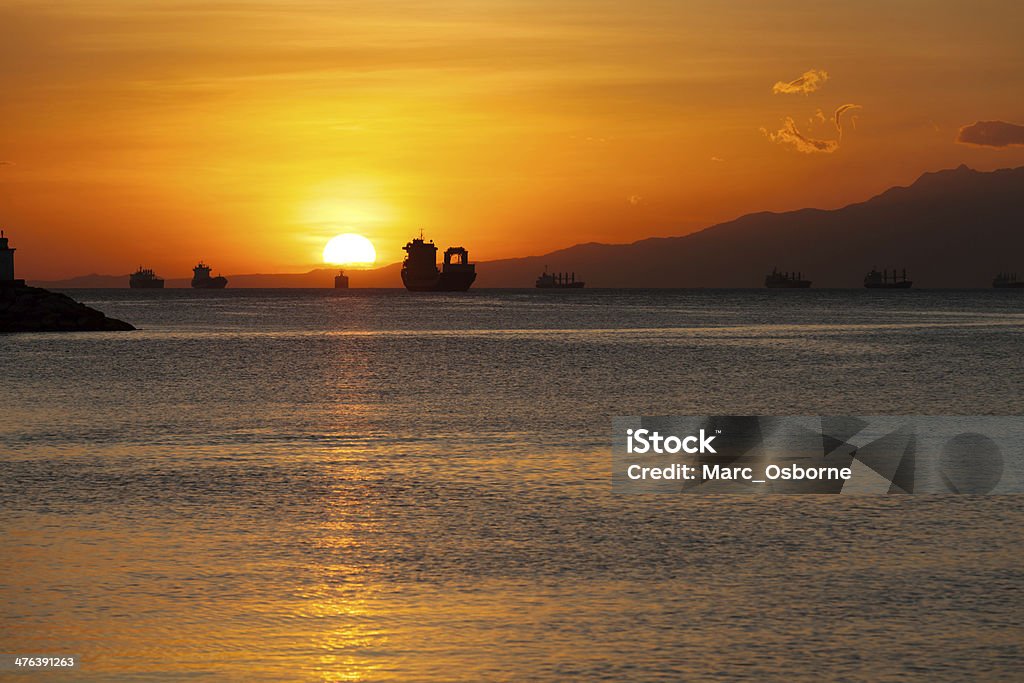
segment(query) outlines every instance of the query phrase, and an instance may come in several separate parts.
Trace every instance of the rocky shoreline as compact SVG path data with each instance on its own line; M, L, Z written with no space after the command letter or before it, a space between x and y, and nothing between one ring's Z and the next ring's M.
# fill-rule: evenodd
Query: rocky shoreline
M0 287L0 333L68 331L128 331L137 329L129 323L108 317L101 312L78 302L68 296L41 288L21 285Z

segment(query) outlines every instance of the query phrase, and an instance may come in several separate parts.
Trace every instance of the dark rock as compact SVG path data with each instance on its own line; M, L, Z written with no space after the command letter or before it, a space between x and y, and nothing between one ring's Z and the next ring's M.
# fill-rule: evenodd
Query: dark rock
M0 333L48 331L126 331L137 329L127 322L107 317L101 312L84 305L63 294L53 292L40 288L25 286L0 287Z

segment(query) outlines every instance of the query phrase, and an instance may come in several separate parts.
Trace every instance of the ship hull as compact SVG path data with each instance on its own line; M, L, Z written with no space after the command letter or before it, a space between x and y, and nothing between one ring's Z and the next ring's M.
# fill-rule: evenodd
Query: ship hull
M476 277L476 272L442 272L437 277L421 278L416 278L403 271L402 276L403 283L408 291L421 292L456 292L467 291L472 285Z
M1009 289L1024 289L1024 282L1010 282L1006 283L994 283L992 288Z
M912 281L901 281L903 282L889 283L866 283L864 286L869 289L910 289L912 286Z
M227 283L227 279L221 276L220 276L203 281L199 281L193 280L191 284L192 288L197 289L222 289L226 287Z
M579 289L585 286L585 282L571 282L564 284L536 284L535 287L542 289Z
M138 282L130 282L129 287L132 289L164 289L164 280L154 280L156 281Z
M766 283L764 287L771 289L797 289L810 288L811 284L811 281L789 281L787 282L776 282Z

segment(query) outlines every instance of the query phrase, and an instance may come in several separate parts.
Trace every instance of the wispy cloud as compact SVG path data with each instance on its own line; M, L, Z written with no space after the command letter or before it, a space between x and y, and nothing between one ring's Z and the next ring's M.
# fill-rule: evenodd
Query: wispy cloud
M998 148L1024 144L1024 126L1001 121L979 121L960 128L956 141L963 144L994 147Z
M725 161L724 158L720 157L716 155L717 156L714 156L710 157L710 161L717 163L722 163Z
M852 110L861 109L861 104L847 103L836 108L828 120L822 110L818 108L813 116L808 119L808 130L814 129L816 123L823 123L827 120L831 121L838 134L838 139L818 139L802 132L798 129L793 117L786 117L780 129L774 132L769 131L762 127L761 132L774 142L779 144L791 146L799 152L809 154L821 153L830 154L838 150L843 136L843 115ZM855 128L855 118L852 114L850 118Z
M798 151L806 154L823 153L834 153L839 147L839 140L823 140L807 137L798 130L793 117L787 117L779 130L773 133L763 128L761 130L770 140L779 144L790 145Z
M829 77L828 73L823 70L812 69L805 72L797 79L787 82L780 81L776 82L772 88L773 94L809 94L819 89Z
M12 166L16 164L12 161L0 160L0 166Z
M838 133L842 136L843 129L842 128L842 115L846 112L855 109L861 109L862 105L852 104L844 104L836 109L833 115L833 122Z

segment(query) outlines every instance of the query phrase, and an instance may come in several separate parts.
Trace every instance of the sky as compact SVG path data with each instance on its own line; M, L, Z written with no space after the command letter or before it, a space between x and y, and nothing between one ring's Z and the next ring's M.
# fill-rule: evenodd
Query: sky
M0 223L16 247L19 278L52 279L90 273L125 274L144 264L166 277L185 277L200 258L224 273L303 272L321 266L321 248L336 233L356 232L373 240L381 264L401 261L403 244L422 229L440 245L467 246L474 261L539 254L583 242L629 242L651 236L681 235L752 211L840 207L932 171L964 164L982 170L1024 165L1024 5L1018 2L864 1L857 3L645 0L638 3L604 0L244 1L79 0L67 2L0 0Z

